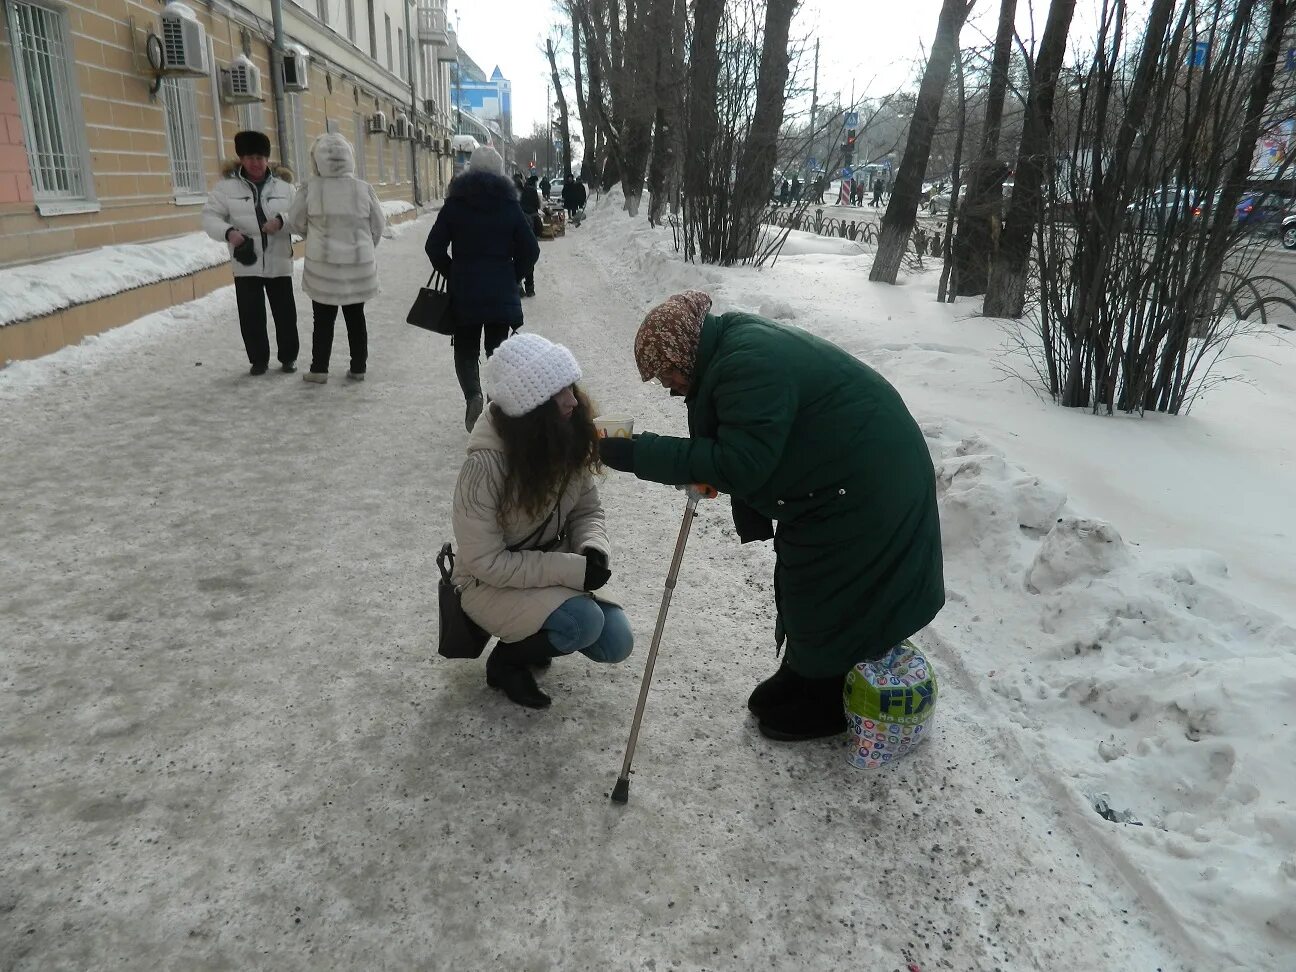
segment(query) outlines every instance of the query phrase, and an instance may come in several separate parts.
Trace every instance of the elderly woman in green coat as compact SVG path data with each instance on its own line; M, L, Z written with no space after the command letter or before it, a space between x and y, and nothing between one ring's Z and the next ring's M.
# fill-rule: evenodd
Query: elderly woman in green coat
M703 481L730 495L740 541L773 539L775 552L776 641L787 648L778 672L755 688L748 703L764 736L782 740L804 740L838 734L847 728L842 698L845 675L857 663L878 658L931 621L944 604L941 542L933 465L922 434L896 390L877 373L840 348L809 333L742 312L710 315L711 297L694 290L672 297L648 313L635 338L635 357L643 381L657 380L686 401L690 438L641 433L633 439L600 440L602 463L645 480L676 485Z

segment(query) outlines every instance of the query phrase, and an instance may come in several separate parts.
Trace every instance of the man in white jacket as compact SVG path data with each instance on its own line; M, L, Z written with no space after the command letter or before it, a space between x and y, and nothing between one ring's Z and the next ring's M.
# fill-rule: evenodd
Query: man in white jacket
M253 375L266 374L270 356L265 307L267 299L274 319L278 357L283 372L294 373L300 347L292 279L293 255L290 234L284 230L285 218L295 194L290 175L283 168L273 169L269 165L270 140L263 132L242 130L233 138L238 161L226 167L225 178L210 191L203 213L203 227L210 237L230 245L240 328Z

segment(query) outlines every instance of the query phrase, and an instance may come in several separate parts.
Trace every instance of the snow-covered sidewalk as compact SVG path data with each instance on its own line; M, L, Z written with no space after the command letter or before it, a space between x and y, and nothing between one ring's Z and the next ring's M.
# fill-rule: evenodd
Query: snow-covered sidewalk
M385 294L370 306L370 380L345 383L346 338L339 326L330 384L312 387L295 375L247 376L230 288L40 360L1 370L4 593L0 605L0 760L5 806L0 828L0 968L875 969L1026 970L1231 968L1278 968L1283 857L1293 852L1291 782L1261 779L1240 750L1221 766L1217 741L1191 758L1154 736L1153 755L1177 768L1119 779L1156 787L1194 771L1243 791L1266 833L1215 864L1231 882L1239 859L1255 863L1250 885L1182 902L1198 839L1148 825L1145 851L1099 835L1081 791L1114 785L1057 773L1068 760L1082 776L1101 764L1079 710L1101 709L1122 746L1134 704L1105 668L1066 673L1099 652L1061 658L1096 602L1078 593L1129 564L1094 562L1088 525L1049 532L1066 500L897 380L926 427L943 474L951 604L926 638L943 678L937 734L914 755L880 774L848 768L840 741L784 746L760 738L745 711L746 692L774 668L768 544L737 546L724 501L704 506L689 543L653 683L628 806L609 803L684 502L677 492L612 473L605 484L618 587L641 640L626 665L557 662L542 681L556 700L548 712L522 711L485 686L481 662L450 662L435 656L434 550L448 535L448 503L466 439L448 342L402 323L425 272L425 216L379 248ZM791 257L768 275L681 266L606 208L543 249L527 326L573 348L598 403L636 416L637 428L683 432L683 407L635 375L630 341L646 304L684 286L708 286L722 310L765 291L764 311L818 329L805 312L862 257ZM883 369L892 356L950 356L920 343L893 351L843 309L821 331ZM1262 611L1232 642L1290 651L1292 630ZM1270 712L1290 712L1295 681L1288 667L1269 669ZM1235 625L1234 602L1201 584L1213 620ZM1174 566L1129 593L1185 586ZM1267 751L1290 761L1292 730L1274 728ZM1057 622L1046 641L1025 647L1042 609ZM1195 929L1193 903L1216 906L1217 928ZM1015 562L1024 555L1039 595L1027 595ZM303 343L309 345L309 303L299 296ZM1227 727L1184 714L1208 735ZM1156 598L1141 606L1167 631ZM1055 659L1035 673L1028 650Z

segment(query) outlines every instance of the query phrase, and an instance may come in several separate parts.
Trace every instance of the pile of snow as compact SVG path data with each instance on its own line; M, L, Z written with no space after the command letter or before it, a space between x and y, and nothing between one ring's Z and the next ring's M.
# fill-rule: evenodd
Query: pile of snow
M197 232L153 243L114 245L40 263L0 269L0 326L50 314L69 307L165 280L181 277L227 262L230 258L227 246L208 237L205 233Z
M406 213L416 212L416 208L412 203L406 200L382 200L382 208L385 215L389 220L396 216Z
M1269 968L1296 949L1296 777L1289 771L1296 741L1296 632L1289 620L1296 598L1291 545L1296 539L1296 349L1272 333L1239 337L1227 366L1240 381L1220 385L1188 417L1108 418L1055 407L1012 374L1022 369L1005 348L1004 323L973 316L978 305L935 303L936 268L890 287L868 283L869 255L792 246L772 269L725 269L684 263L668 231L624 216L614 192L604 197L584 231L608 265L629 267L623 279L645 308L684 288L707 290L717 310L750 309L806 328L839 344L884 374L902 392L924 430L936 466L945 550L948 604L927 635L950 653L936 658L970 673L981 691L988 738L1029 754L1050 793L1065 805L1077 834L1092 834L1170 933L1231 968Z

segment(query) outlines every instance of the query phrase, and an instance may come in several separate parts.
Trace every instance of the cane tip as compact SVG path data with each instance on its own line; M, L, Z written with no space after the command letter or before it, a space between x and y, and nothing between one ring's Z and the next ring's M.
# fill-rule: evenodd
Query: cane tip
M611 800L616 803L622 804L626 804L628 800L630 782L628 777L620 777L617 780L611 795Z

